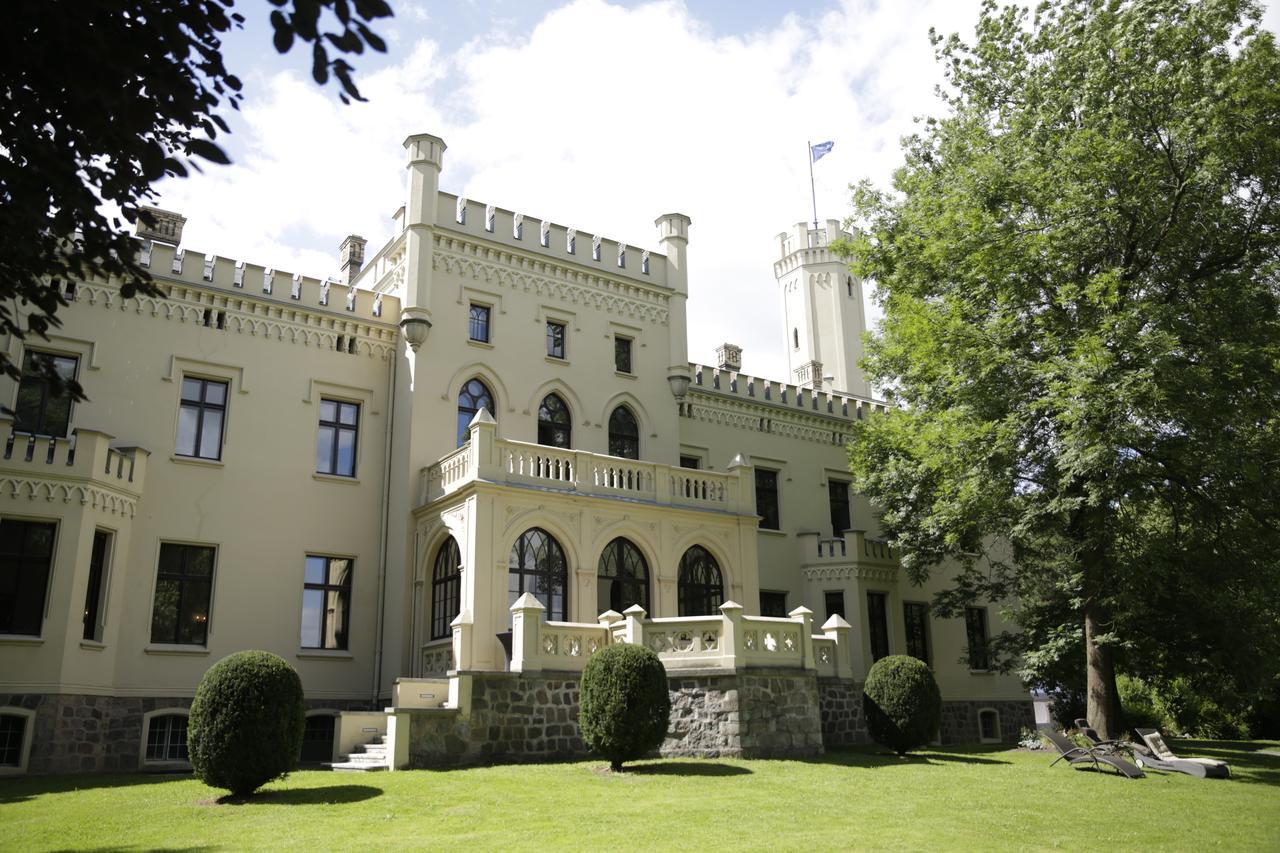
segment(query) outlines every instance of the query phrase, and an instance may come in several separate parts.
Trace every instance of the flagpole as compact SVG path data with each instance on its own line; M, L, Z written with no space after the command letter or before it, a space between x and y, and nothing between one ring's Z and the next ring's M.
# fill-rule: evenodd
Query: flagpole
M813 150L811 141L807 141L807 151L808 155L811 184L811 194L813 205L813 224L816 231L818 227L816 205L816 191L814 187L813 158Z

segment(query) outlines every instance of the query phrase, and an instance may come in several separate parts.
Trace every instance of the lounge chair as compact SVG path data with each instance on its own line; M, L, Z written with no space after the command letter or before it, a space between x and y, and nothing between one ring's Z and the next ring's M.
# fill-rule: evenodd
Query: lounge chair
M1139 766L1163 771L1178 772L1200 778L1230 778L1229 764L1215 759L1201 758L1179 758L1169 749L1158 730L1138 728L1134 730L1144 740L1146 747L1134 745L1134 757Z
M1079 732L1089 741L1092 746L1109 753L1117 752L1122 750L1131 751L1134 745L1130 741L1120 740L1105 740L1100 737L1096 730L1091 727L1085 718L1076 718L1074 723Z
M1145 775L1142 769L1113 753L1097 747L1081 747L1069 739L1064 733L1048 728L1044 728L1040 730L1041 736L1050 741L1060 753L1050 766L1064 759L1078 769L1086 767L1101 771L1101 765L1106 765L1114 769L1118 773L1132 779L1141 778Z

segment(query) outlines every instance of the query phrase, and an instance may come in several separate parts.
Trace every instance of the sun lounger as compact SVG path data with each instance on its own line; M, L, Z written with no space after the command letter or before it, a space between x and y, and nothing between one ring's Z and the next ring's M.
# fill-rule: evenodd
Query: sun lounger
M1200 758L1180 758L1169 749L1157 729L1134 729L1145 742L1146 748L1135 745L1134 757L1139 766L1165 771L1182 773L1199 778L1228 778L1230 774L1229 765L1216 759Z
M1089 768L1101 771L1101 765L1109 766L1118 773L1132 779L1141 778L1145 775L1139 767L1111 752L1095 747L1081 747L1069 739L1064 733L1048 728L1040 729L1040 735L1050 741L1060 754L1050 765L1066 759L1076 769Z
M1094 747L1110 753L1122 750L1131 750L1134 745L1130 742L1122 740L1105 740L1100 737L1096 730L1091 727L1086 719L1077 717L1074 721L1075 726L1090 743Z

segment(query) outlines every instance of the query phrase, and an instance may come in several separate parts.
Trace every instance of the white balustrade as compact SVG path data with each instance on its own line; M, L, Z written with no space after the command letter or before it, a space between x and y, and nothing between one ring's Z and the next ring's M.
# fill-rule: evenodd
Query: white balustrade
M420 671L422 675L443 675L454 668L453 643L452 638L444 638L421 645L421 667Z

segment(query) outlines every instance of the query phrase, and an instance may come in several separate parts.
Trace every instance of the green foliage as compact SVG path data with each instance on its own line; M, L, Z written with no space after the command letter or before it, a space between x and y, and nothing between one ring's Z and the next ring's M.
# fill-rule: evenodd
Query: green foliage
M1207 672L1241 695L1254 693L1280 650L1280 483L1270 474L1280 454L1280 53L1255 4L1238 0L1170 0L1158 3L1064 0L1029 11L984 4L973 44L934 37L947 78L943 114L908 138L892 194L864 184L855 191L857 236L846 248L858 273L874 278L885 314L881 335L869 342L866 369L897 403L890 414L857 424L850 444L855 486L883 509L882 525L917 582L947 560L961 569L954 585L934 602L939 615L959 615L970 600L1009 601L1021 632L993 638L992 649L1034 683L1056 683L1067 660L1088 674L1091 719L1103 732L1116 723L1116 667L1156 682Z
M1167 723L1157 705L1155 697L1150 687L1139 678L1123 674L1117 676L1117 687L1123 711L1125 729L1130 730L1137 728L1148 728L1167 729Z
M623 762L640 758L658 748L664 740L669 724L671 706L666 671L656 653L646 647L629 644L608 645L589 659L582 676L579 716L580 731L588 748L609 759L614 770L620 770Z
M0 293L0 334L45 336L65 300L51 284L67 278L113 277L127 298L138 291L156 295L149 272L136 262L137 243L122 229L139 218L139 206L155 197L151 186L164 176L185 176L200 160L221 165L230 161L215 141L218 132L229 133L225 111L240 109L242 82L223 65L222 38L242 26L243 16L232 11L234 0L10 0L4 7L6 22L0 60L0 85L6 105L0 112ZM308 46L315 81L325 84L331 71L341 86L341 99L361 99L351 76L351 67L339 56L386 47L365 24L392 14L385 0L270 0L276 47L283 54L297 38ZM55 388L82 397L80 386L45 370L41 373ZM0 370L17 379L18 367L0 351Z
M863 690L863 703L869 734L874 741L893 750L900 755L928 744L937 736L941 722L941 694L929 666L915 657L903 655L891 655L876 661L869 671Z
M305 721L302 684L295 670L281 658L266 651L243 651L225 657L206 672L197 689L188 720L188 750L195 774L208 785L229 790L236 796L247 796L272 779L283 776L295 766L301 750Z

